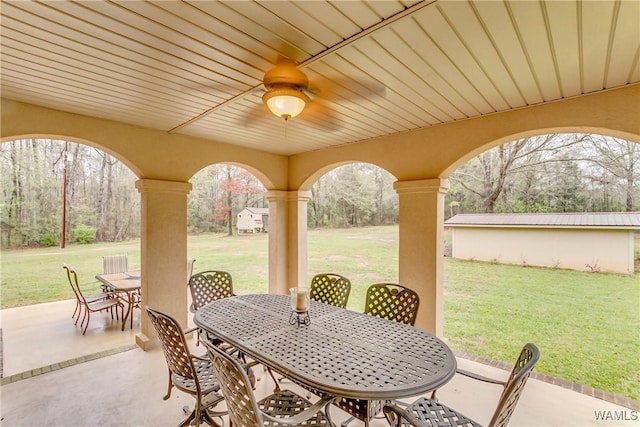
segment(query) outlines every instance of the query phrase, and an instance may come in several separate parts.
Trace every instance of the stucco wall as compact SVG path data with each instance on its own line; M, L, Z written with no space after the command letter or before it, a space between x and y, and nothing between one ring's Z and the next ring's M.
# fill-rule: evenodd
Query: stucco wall
M633 232L629 230L539 229L504 228L482 228L454 227L452 235L452 253L454 258L514 264L563 268L585 271L596 269L603 272L611 272L628 274L634 272L633 255Z

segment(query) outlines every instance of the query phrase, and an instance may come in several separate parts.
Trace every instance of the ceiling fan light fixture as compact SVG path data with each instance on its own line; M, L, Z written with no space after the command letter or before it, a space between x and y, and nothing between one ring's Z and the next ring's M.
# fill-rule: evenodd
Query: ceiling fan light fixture
M286 120L293 118L300 114L310 100L306 94L295 88L287 86L282 87L275 87L267 91L262 98L264 102L273 114Z

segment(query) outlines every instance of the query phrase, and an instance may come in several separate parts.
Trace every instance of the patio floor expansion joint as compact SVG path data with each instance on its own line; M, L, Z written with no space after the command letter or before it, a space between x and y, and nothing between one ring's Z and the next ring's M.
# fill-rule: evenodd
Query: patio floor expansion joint
M106 350L99 352L59 362L46 366L15 374L8 377L1 376L1 384L2 386L33 377L82 363L110 356L137 348L139 347L135 344L128 345Z

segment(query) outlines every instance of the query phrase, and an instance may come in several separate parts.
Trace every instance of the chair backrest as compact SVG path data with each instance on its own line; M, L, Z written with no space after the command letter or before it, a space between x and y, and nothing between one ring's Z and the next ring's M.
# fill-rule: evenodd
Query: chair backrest
M109 256L103 256L103 274L119 273L128 271L128 260L127 255L111 255Z
M77 279L77 275L73 267L69 267L66 263L63 263L63 269L65 269L69 283L74 293L78 302L82 303L85 300L81 292Z
M174 375L180 376L194 381L196 386L197 394L200 394L200 387L193 361L186 342L182 329L176 320L165 314L145 306L148 315L159 339L166 361L169 371Z
M410 289L398 284L390 283L381 283L372 285L367 289L364 313L378 317L411 325L414 326L419 306L419 298L417 293Z
M351 288L351 281L342 275L331 273L315 275L312 279L310 287L310 299L316 301L339 307L346 308Z
M234 295L233 290L233 284L232 277L228 272L222 271L204 271L191 276L188 283L193 301L190 309L194 312L210 302L219 299L228 297Z
M540 356L539 349L533 344L529 343L524 346L512 371L501 396L498 405L490 422L488 427L503 427L507 425L520 397L526 383Z
M224 352L223 350L217 347L208 340L202 340L208 352L210 358L220 386L220 391L225 399L227 407L230 424L234 426L251 427L260 427L264 426L264 420L253 392L251 382L246 372L240 364L237 358Z

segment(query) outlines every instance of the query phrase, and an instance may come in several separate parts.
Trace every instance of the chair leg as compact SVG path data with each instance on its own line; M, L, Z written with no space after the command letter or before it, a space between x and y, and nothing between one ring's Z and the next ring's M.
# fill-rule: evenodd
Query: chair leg
M80 326L82 328L84 325L85 319L86 321L89 314L89 312L88 308L85 307L85 312L83 316L83 319Z
M201 407L199 399L197 399L196 406L194 410L194 423L195 427L199 427L201 419Z
M280 391L279 383L272 371L269 367L265 366L266 369L268 373L271 377L274 382L274 391Z
M87 315L87 322L84 328L83 335L85 335L86 331L87 330L90 319L90 313L88 309L86 313Z
M173 385L172 382L172 375L170 370L169 369L169 373L168 386L167 393L163 398L163 400L167 400L170 398L172 390Z
M195 417L195 411L191 412L190 412L189 416L179 424L179 427L185 427L189 426L193 422L195 422L195 425L199 425L196 418ZM184 411L188 413L189 413L188 407L184 407L183 410Z
M345 427L350 423L355 420L355 416L354 418L353 416L349 418L341 423L341 427Z
M76 326L79 320L80 320L80 316L83 314L82 311L82 305L79 305L79 310L76 318L74 323Z
M75 319L76 315L76 314L78 311L79 305L79 301L76 301L76 306L72 316L72 319Z

